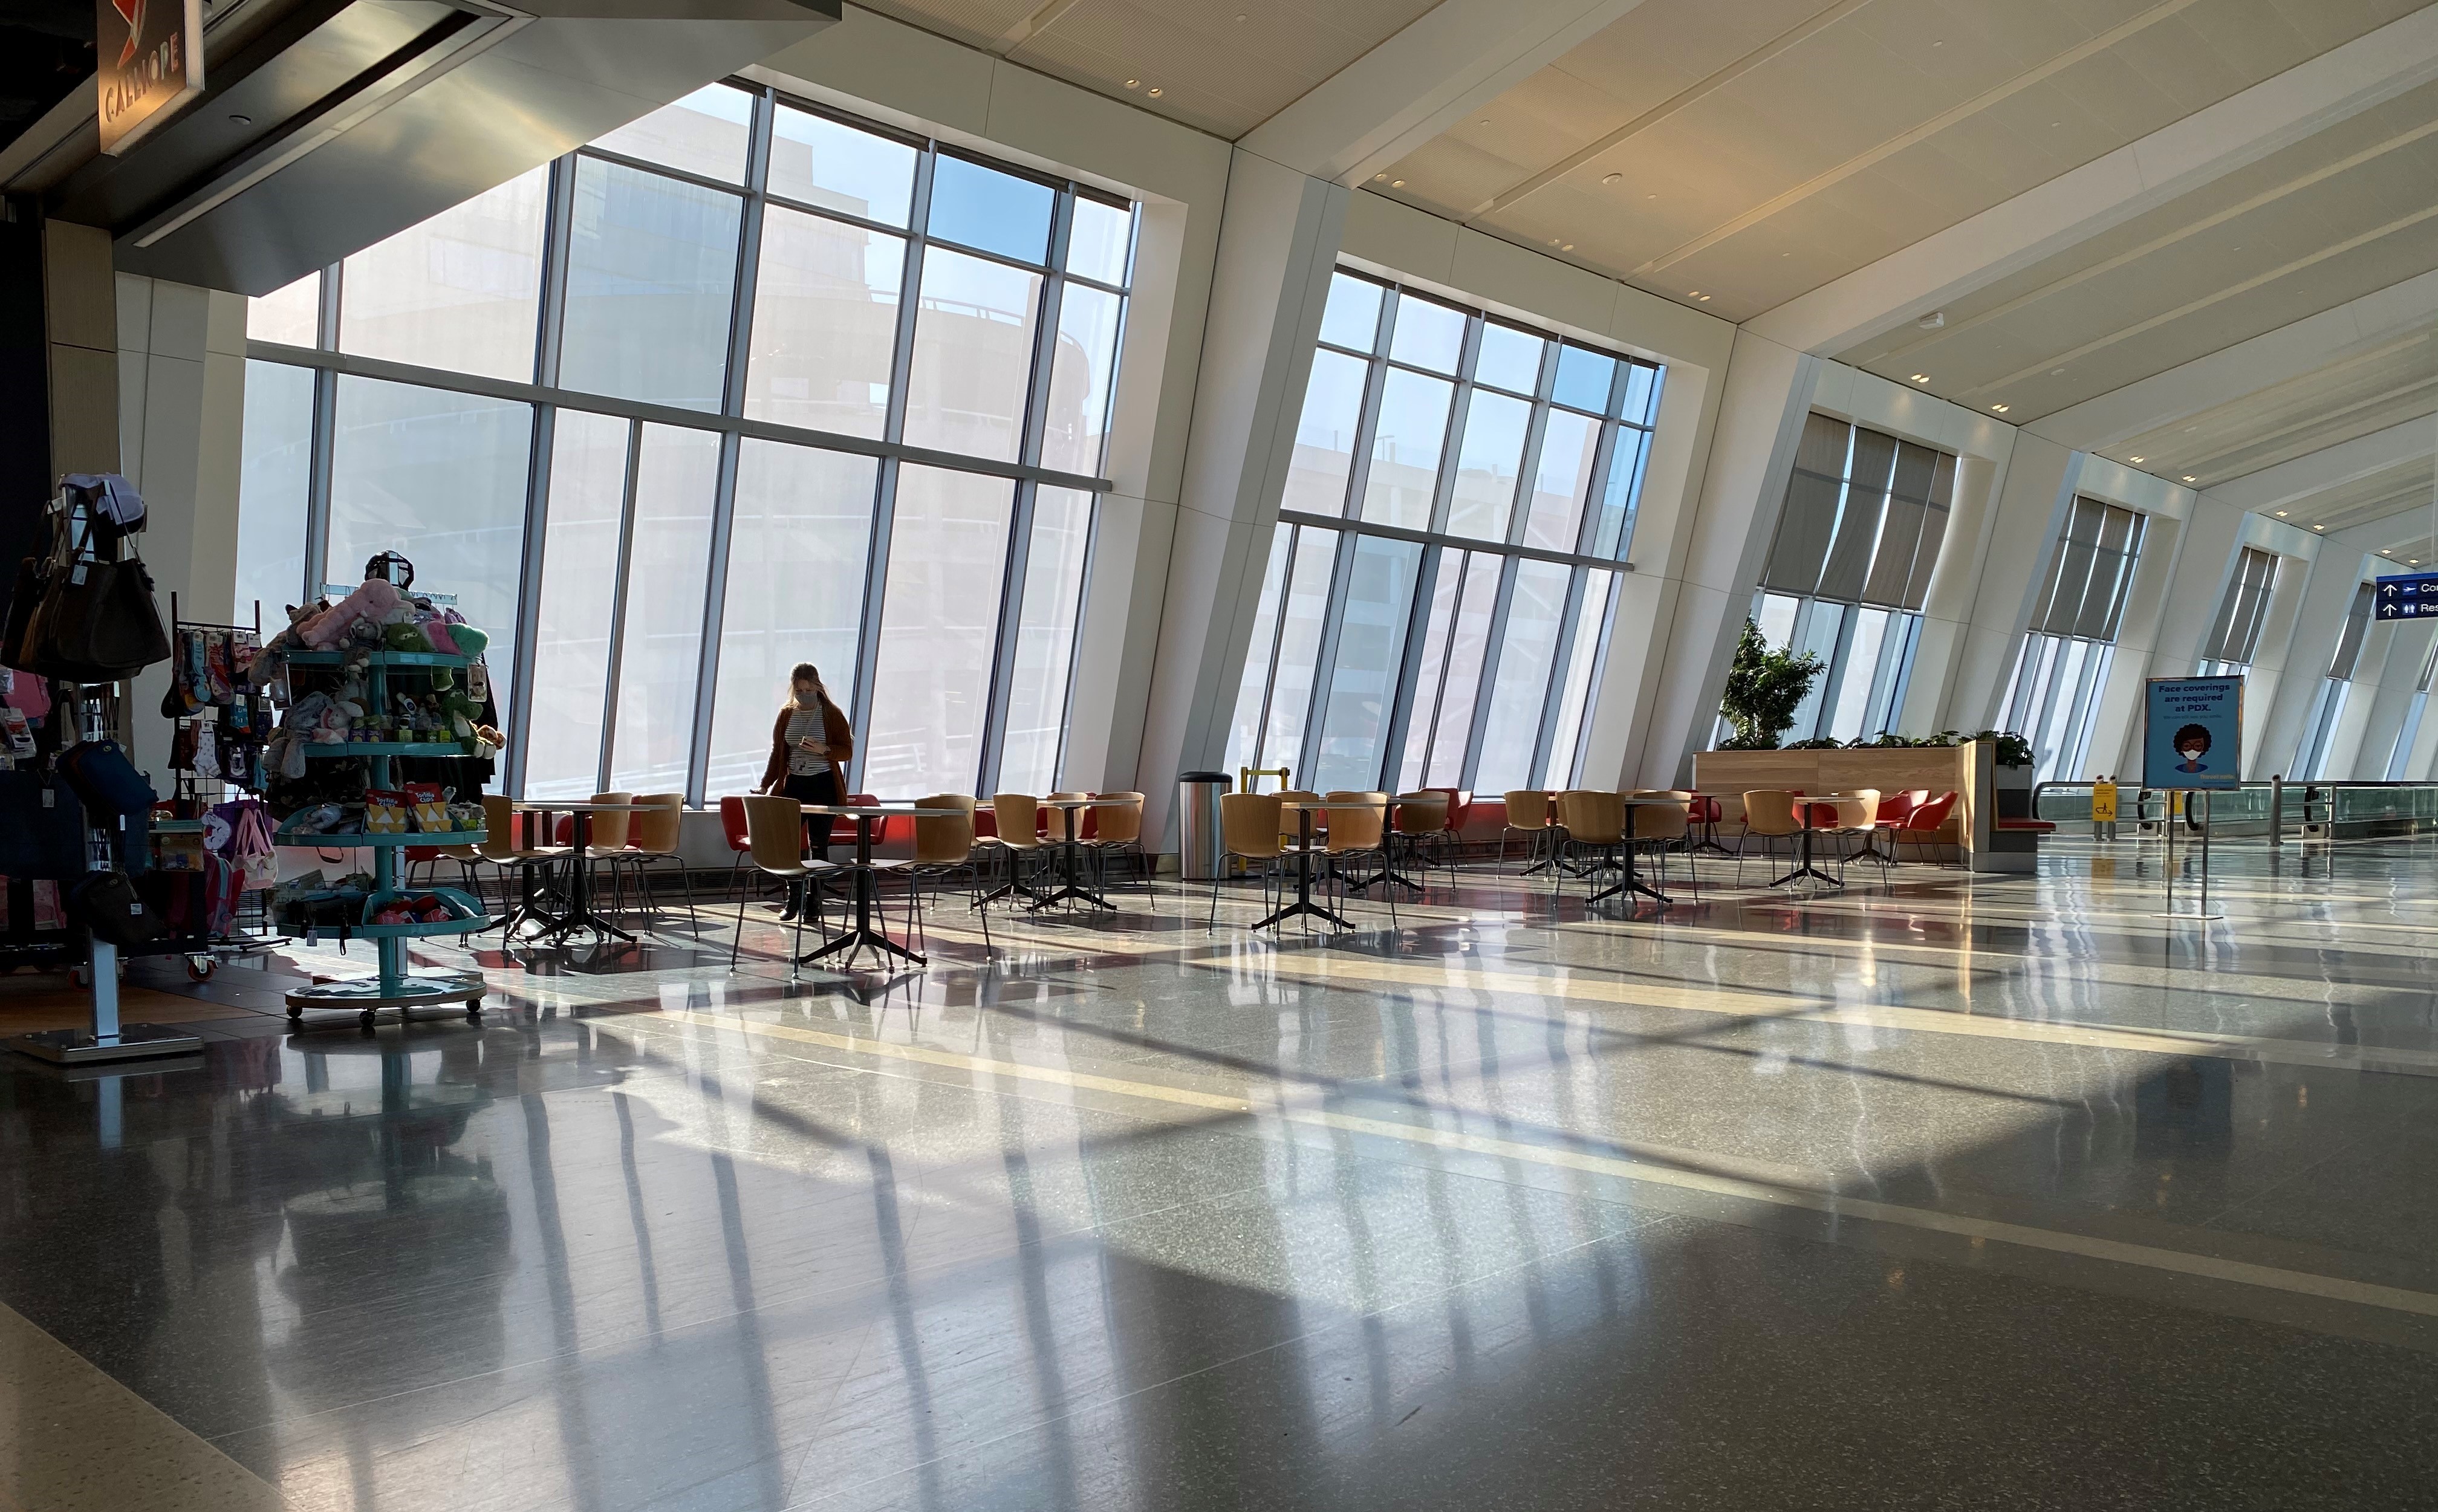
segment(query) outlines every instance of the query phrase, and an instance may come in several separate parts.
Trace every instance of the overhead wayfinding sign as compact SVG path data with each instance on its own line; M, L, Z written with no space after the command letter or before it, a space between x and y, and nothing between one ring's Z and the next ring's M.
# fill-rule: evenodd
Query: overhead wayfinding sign
M2438 572L2378 576L2375 581L2375 599L2376 619L2381 621L2421 618L2438 618Z
M97 81L100 150L109 155L123 153L151 129L163 123L203 88L203 0L97 0Z

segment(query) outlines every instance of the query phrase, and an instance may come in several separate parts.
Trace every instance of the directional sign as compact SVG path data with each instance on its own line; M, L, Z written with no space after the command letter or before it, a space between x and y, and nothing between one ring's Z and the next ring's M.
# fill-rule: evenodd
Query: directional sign
M2375 581L2376 618L2380 621L2438 617L2438 572L2378 576Z

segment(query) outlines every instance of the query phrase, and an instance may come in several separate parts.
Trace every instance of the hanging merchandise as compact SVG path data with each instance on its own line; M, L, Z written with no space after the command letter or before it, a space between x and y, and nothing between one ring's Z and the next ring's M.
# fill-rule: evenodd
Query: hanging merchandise
M0 662L48 677L86 683L111 682L128 677L168 657L171 651L148 572L130 538L143 524L141 501L113 474L83 487L65 481L49 512L50 541L44 554L22 562L0 642ZM116 514L132 518L126 525L99 511L96 500L116 499Z

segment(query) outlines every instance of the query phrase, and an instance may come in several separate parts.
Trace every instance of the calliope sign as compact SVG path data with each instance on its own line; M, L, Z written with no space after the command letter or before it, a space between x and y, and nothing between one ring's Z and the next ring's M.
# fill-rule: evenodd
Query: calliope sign
M106 154L121 154L150 130L164 122L204 87L202 0L97 0L97 80L100 149Z

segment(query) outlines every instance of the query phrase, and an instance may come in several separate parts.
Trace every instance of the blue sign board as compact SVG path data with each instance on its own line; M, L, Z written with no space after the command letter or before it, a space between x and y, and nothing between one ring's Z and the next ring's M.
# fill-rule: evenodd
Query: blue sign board
M2147 679L2143 785L2156 789L2230 789L2238 786L2244 678L2238 676Z
M2385 621L2429 617L2438 619L2438 573L2414 573L2378 576L2375 581L2375 619Z

